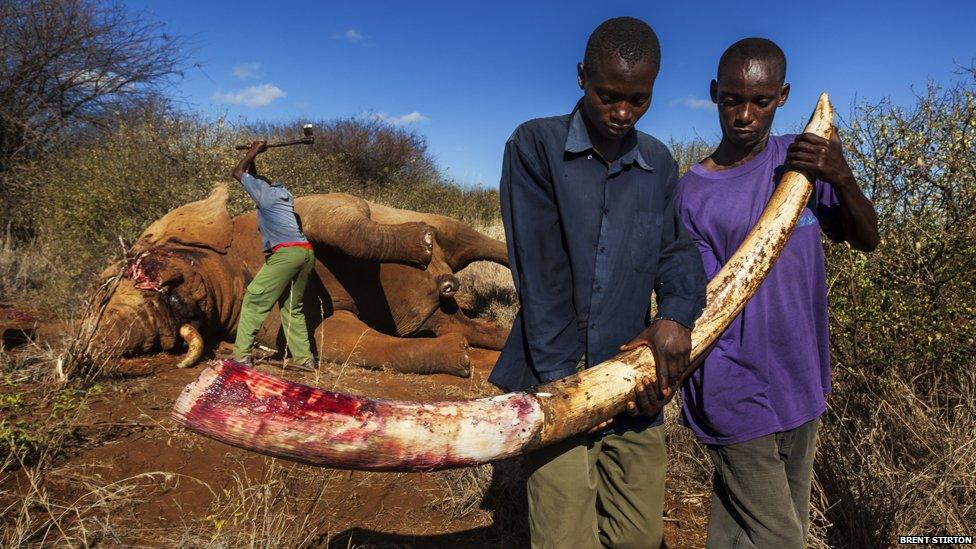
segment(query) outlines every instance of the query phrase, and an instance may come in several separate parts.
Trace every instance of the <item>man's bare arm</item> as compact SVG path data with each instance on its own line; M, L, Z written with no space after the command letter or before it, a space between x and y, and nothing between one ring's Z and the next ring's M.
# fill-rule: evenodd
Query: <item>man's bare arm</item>
M835 132L830 140L808 133L797 136L796 141L789 147L786 160L786 167L807 172L832 185L841 203L841 212L840 219L845 239L853 248L867 252L873 251L879 243L878 220L873 204L862 192L843 154L839 138Z
M239 183L245 171L253 176L258 177L255 160L258 155L267 149L267 141L260 140L252 142L244 157L238 163L233 170L232 175Z

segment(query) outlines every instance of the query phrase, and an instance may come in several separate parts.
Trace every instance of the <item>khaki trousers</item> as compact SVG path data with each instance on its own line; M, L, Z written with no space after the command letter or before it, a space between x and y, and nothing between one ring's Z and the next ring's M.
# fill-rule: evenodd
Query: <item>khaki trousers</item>
M547 549L576 548L584 549L605 547L655 549L662 545L663 503L666 456L664 426L658 426L593 436L581 435L527 455L524 460L528 475L527 486L531 547Z

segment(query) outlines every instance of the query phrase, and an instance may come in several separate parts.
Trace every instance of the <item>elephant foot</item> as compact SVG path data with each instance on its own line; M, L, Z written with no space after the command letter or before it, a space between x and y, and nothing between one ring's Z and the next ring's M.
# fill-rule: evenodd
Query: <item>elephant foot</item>
M460 281L452 274L443 274L436 277L436 282L439 294L443 298L453 297L460 288Z
M423 222L409 222L399 225L398 230L401 236L400 240L405 247L405 252L406 262L411 265L425 270L433 257L434 233L434 228Z
M450 309L443 305L431 315L422 327L433 332L439 336L445 336L451 334L458 334L462 336L473 346L485 349L500 351L506 343L510 329L488 319L476 318L469 318L456 308Z

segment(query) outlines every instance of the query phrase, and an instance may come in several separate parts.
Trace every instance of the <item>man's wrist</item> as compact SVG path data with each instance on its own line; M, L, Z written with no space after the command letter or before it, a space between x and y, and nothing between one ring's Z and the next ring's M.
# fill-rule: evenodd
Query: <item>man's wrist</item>
M848 173L844 174L836 179L835 181L827 181L838 193L847 191L856 186L856 181L852 172L848 169Z
M651 325L660 320L666 320L674 322L684 327L689 330L693 330L693 327L688 325L680 320L673 318L669 316L656 315L651 321Z

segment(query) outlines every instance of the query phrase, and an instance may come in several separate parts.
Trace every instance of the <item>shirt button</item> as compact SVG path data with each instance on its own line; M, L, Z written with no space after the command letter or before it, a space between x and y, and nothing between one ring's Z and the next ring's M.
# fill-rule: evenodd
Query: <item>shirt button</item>
M608 208L604 208L603 210L603 214L606 215L610 214L609 213L609 209Z
M596 286L595 289L596 292L600 292L602 289L602 287L600 286Z
M587 158L588 159L592 160L593 156L592 155L588 155Z
M595 323L591 323L590 326L591 329L596 329L596 325Z
M604 253L606 252L606 248L603 246L602 245L599 249L599 253L603 254Z

